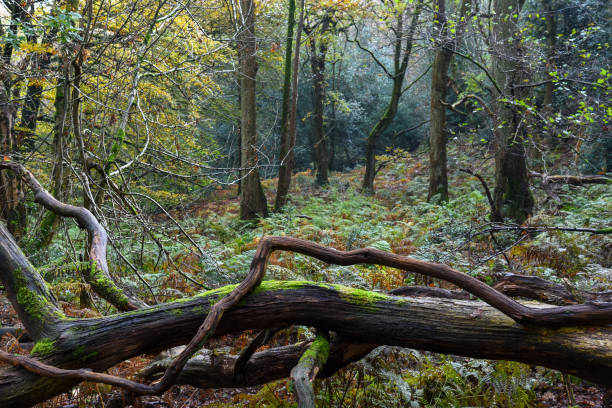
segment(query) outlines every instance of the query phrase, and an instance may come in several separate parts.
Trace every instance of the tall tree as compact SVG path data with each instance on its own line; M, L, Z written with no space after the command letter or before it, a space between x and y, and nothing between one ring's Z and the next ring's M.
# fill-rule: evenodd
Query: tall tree
M393 5L391 11L391 18L395 17L395 24L392 29L394 54L393 55L393 71L388 70L382 62L375 57L373 53L367 50L384 72L393 82L391 95L384 113L369 133L367 142L365 175L362 184L362 191L368 194L372 194L374 190L373 184L376 171L376 144L378 139L387 129L396 115L400 99L404 91L402 88L412 49L414 34L416 30L420 13L422 9L422 1L418 1L411 10L407 4L400 2ZM404 27L404 21L410 10L412 13L412 18L409 27ZM357 46L363 48L356 38Z
M543 3L546 15L546 62L547 74L550 72L555 71L555 61L557 31L556 12L554 9L553 0L544 0ZM548 81L545 85L545 91L542 105L546 111L550 111L552 108L554 85L554 81Z
M469 0L462 0L455 35L449 35L448 22L446 17L445 0L435 0L433 17L434 31L434 38L436 49L432 70L430 111L429 152L430 167L428 200L437 195L440 201L448 201L447 158L446 109L445 102L447 95L449 78L448 69L453 57L453 48L456 47L464 26L464 16L469 4Z
M505 216L521 223L531 214L534 202L529 187L529 181L527 175L525 147L523 143L524 132L521 113L517 106L519 101L525 98L528 89L514 86L527 80L527 73L523 61L524 51L519 30L518 19L525 0L495 0L494 5L494 26L490 44L493 64L492 74L496 84L494 91L494 107L495 115L494 132L496 144L494 205L491 220L501 222Z
M317 24L319 36L311 36L309 41L311 57L310 59L313 78L313 147L316 170L316 185L328 185L329 155L327 141L324 128L324 109L326 89L325 68L327 49L327 40L325 36L329 31L333 23L333 11L328 9ZM312 34L312 29L307 31Z
M285 205L291 181L291 176L295 163L294 149L296 138L296 125L298 90L299 66L300 49L304 18L304 0L300 1L300 15L297 28L295 52L291 62L292 49L295 6L295 0L289 0L289 13L287 33L283 92L281 119L280 152L279 176L275 206L275 211L278 211Z
M256 78L258 67L256 56L255 15L255 4L253 0L240 0L241 26L237 37L238 41L240 65L241 119L241 178L240 219L251 219L261 216L267 216L268 214L266 198L261 185L258 168L256 116Z

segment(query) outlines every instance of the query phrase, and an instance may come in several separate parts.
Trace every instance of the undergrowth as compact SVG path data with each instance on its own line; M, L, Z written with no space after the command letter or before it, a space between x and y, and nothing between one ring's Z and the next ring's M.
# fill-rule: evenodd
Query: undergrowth
M117 230L114 237L124 256L137 266L150 288L144 287L120 258L111 251L110 265L124 265L111 271L123 283L149 300L164 301L192 294L202 289L185 279L185 275L207 287L236 283L245 277L260 238L265 235L282 235L306 239L339 249L348 250L368 246L429 261L442 262L491 283L501 273L508 272L535 275L588 290L612 290L612 239L608 236L555 231L530 235L512 232L496 234L496 240L477 232L488 223L489 205L479 180L460 172L450 172L450 200L446 203L427 202L427 177L422 160L403 155L384 169L376 178L376 194L372 197L362 195L358 189L362 170L332 176L328 186L315 189L313 176L308 171L294 177L290 201L283 211L253 222L238 221L238 201L225 192L221 201L210 200L194 204L191 210L174 213L199 248L195 248L168 219L151 216L152 220L163 226L164 233L154 233L169 253L164 254L151 239L135 240L129 227ZM317 382L318 404L323 407L452 407L461 406L536 407L535 383L545 381L550 372L511 362L493 362L441 356L385 347L328 379ZM450 284L413 276L382 266L333 266L299 254L277 252L272 255L266 273L267 279L320 281L385 291L408 284L418 283L446 287ZM530 225L605 227L612 223L612 191L608 184L578 187L563 186L557 193L561 202L551 201L542 190L535 189L538 212L527 221ZM222 403L210 406L291 406L293 402L288 381L279 381L243 395L229 405ZM50 259L77 259L84 249L75 244L86 240L74 224L65 223L65 235L73 247L55 241L45 254L35 254L34 260L41 265ZM85 287L59 273L45 276L61 300L74 301ZM276 180L266 180L264 185L271 201ZM96 298L97 309L103 313L112 309ZM492 181L492 175L483 170L483 177ZM458 151L453 154L460 159L462 152Z

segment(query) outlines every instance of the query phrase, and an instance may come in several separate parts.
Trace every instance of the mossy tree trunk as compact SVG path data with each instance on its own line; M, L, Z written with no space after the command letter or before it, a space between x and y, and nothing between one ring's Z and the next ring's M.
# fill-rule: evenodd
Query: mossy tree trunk
M243 23L237 36L238 41L240 64L240 84L241 124L240 128L241 134L241 169L240 202L240 219L250 219L268 216L267 201L260 180L258 165L256 115L256 78L258 67L256 56L255 17L255 4L253 0L241 0L240 4Z
M281 127L280 154L279 178L275 203L275 211L280 211L286 203L291 181L291 177L295 164L295 156L294 149L296 141L297 113L299 67L301 40L304 22L304 0L300 0L300 17L299 17L296 37L295 52L293 56L293 61L291 62L291 55L294 20L294 16L295 0L290 0L290 20L288 24L287 50L285 64L285 82L283 90L283 111ZM285 103L287 106L287 111L285 115ZM289 90L292 94L289 100ZM291 83L288 82L291 76Z
M327 85L325 77L325 71L327 47L324 38L315 38L314 36L310 38L311 62L311 67L313 75L313 148L315 160L316 174L316 184L322 186L329 183L329 155L327 137L325 134L325 123L324 110L326 90ZM324 16L320 26L320 33L322 37L329 30L332 17L328 14Z
M526 69L522 61L524 57L523 46L518 28L518 19L524 0L496 0L494 4L495 18L495 33L492 37L491 50L493 58L492 74L499 88L494 90L494 108L495 112L494 131L496 145L495 166L495 186L494 195L495 209L491 216L492 221L501 222L507 217L521 223L531 214L534 203L529 187L527 171L525 147L525 131L521 112L516 103L526 98L526 88L516 88L515 84L522 84L527 77Z
M611 328L542 329L523 327L481 302L426 298L412 299L358 291L343 287L304 282L263 282L261 288L246 298L242 305L229 311L216 331L215 336L252 329L262 329L283 324L294 324L320 327L335 331L345 340L357 343L394 345L479 358L515 360L566 371L603 385L612 386L612 353L609 344L612 334ZM66 368L87 367L99 372L137 355L153 353L187 342L194 334L211 306L228 291L218 289L181 302L177 302L135 312L94 319L61 321L57 326L61 333L42 342L36 357L46 364ZM8 368L0 371L0 405L6 408L27 407L70 389L79 380L41 377L20 368ZM199 376L201 386L227 387L244 385L234 383L231 375L215 377ZM265 374L264 366L249 366L249 372ZM288 360L280 373L288 376L293 362ZM275 379L261 375L260 383ZM275 361L284 361L282 356L276 356ZM258 383L251 377L249 385Z

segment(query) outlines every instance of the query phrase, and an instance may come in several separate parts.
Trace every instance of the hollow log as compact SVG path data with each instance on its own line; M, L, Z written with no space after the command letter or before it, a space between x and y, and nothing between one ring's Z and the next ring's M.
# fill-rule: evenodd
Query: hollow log
M612 386L612 326L549 328L521 325L483 302L447 299L420 298L414 299L394 296L336 285L305 282L265 281L239 305L228 311L215 331L215 336L255 329L263 329L295 324L321 328L335 332L348 342L393 345L478 358L513 360L564 371L605 386ZM206 292L187 300L96 319L74 319L63 321L57 337L45 340L47 347L38 347L42 352L33 354L43 363L67 369L86 367L99 372L132 357L147 353L154 353L188 342L193 336L210 307L232 290L232 286ZM18 366L0 370L0 407L27 407L66 391L79 382L75 377L57 378L36 375ZM529 304L533 308L546 308L537 304Z

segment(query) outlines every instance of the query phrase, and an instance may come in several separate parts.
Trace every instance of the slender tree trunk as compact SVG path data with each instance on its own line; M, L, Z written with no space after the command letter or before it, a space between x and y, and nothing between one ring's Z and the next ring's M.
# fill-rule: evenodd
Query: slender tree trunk
M372 194L374 190L373 184L375 175L376 159L376 145L377 139L381 136L391 123L397 113L400 97L401 99L401 87L403 83L404 74L400 77L396 77L394 80L393 91L387 108L384 114L371 131L368 137L366 155L366 166L362 189L365 194Z
M255 5L253 0L240 0L241 12L243 23L238 36L240 59L241 81L241 164L242 170L240 204L240 219L252 219L261 216L266 217L268 214L266 198L261 185L258 168L258 162L256 146L257 142L256 117L256 77L258 66L256 59L255 14Z
M437 194L439 201L444 202L448 200L447 162L446 146L447 144L446 125L446 107L442 104L446 101L448 78L448 68L451 62L452 54L446 50L442 49L436 52L432 68L431 100L430 105L430 127L429 144L430 150L429 154L430 166L428 200Z
M26 233L26 215L25 206L23 200L24 191L22 183L19 177L7 171L0 171L0 218L5 220L9 231L15 238L20 239ZM18 152L18 146L14 131L15 107L10 99L10 95L4 87L0 85L0 123L0 151L3 156L10 156Z
M428 201L437 194L440 201L448 201L447 163L446 146L447 142L446 127L446 108L443 103L446 99L448 87L448 70L453 54L446 48L449 44L447 40L448 32L445 11L445 0L435 0L434 5L434 25L437 47L432 68L431 96L430 105L430 127L429 144L430 150L429 155L430 167Z
M418 2L415 6L413 15L409 29L406 33L403 27L404 16L403 12L397 15L397 24L395 32L394 57L394 67L393 74L389 75L393 81L393 87L391 95L386 111L370 132L368 136L366 151L366 164L364 177L362 185L362 191L366 194L373 194L374 190L373 186L376 170L376 144L378 139L386 130L393 120L397 112L399 103L402 93L402 88L413 44L412 40L417 26L418 20L422 7L422 2Z
M448 70L454 54L448 47L456 47L465 25L463 20L469 5L469 0L462 0L459 15L459 22L454 37L449 38L448 27L445 10L445 0L436 0L434 4L434 24L437 37L436 42L437 48L432 67L432 76L430 110L430 125L429 144L430 150L429 155L430 167L428 201L437 194L441 202L448 201L447 156L446 109L444 103L447 96L449 80Z
M298 90L300 48L304 17L304 0L300 1L300 14L296 38L295 52L293 57L292 66L290 66L292 46L294 19L295 0L290 0L290 10L288 28L287 47L285 64L285 82L283 92L283 106L281 130L279 176L275 206L275 211L280 211L287 201L287 197L291 181L291 176L295 165L294 150L296 138L296 122ZM289 93L291 90L291 97L289 100ZM291 76L291 84L289 81Z
M531 214L534 202L529 187L529 181L527 175L525 147L522 136L524 132L521 126L521 112L502 99L519 100L525 97L526 92L512 86L523 82L526 77L526 73L521 61L523 55L517 21L524 0L495 0L494 9L497 17L494 34L492 38L493 76L503 94L495 89L494 95L496 116L495 114L494 132L497 150L495 160L495 188L494 192L495 210L492 214L491 220L501 222L505 216L521 223Z
M317 41L312 37L310 41L311 51L311 66L313 74L313 131L314 141L313 149L315 154L316 174L316 184L320 186L328 184L329 156L327 142L324 130L324 113L325 91L326 86L325 77L325 62L327 46L321 43L317 47ZM329 26L329 18L327 15L322 22L321 32L324 33Z
M546 57L547 55L546 69L547 79L551 79L548 76L548 72L554 71L554 64L556 41L556 17L555 12L553 9L553 0L544 0L544 7L547 14L546 17L546 40L547 44ZM545 84L545 90L543 102L543 108L548 111L550 111L552 107L554 84L551 80Z
M235 157L236 168L239 169L237 173L237 177L239 181L237 188L237 197L240 199L242 187L241 189L242 184L241 180L242 172L240 169L242 166L242 142L241 121L241 117L238 117L236 125L236 135L237 151ZM237 92L238 100L238 107L241 107L241 83L240 78L237 78L237 82L238 94Z
M284 77L282 98L281 119L279 161L279 174L275 204L275 211L280 210L285 203L288 190L291 178L291 167L287 162L289 150L289 144L290 138L288 132L288 121L290 100L291 84L291 67L294 29L295 21L295 0L289 0L286 44L285 48Z

